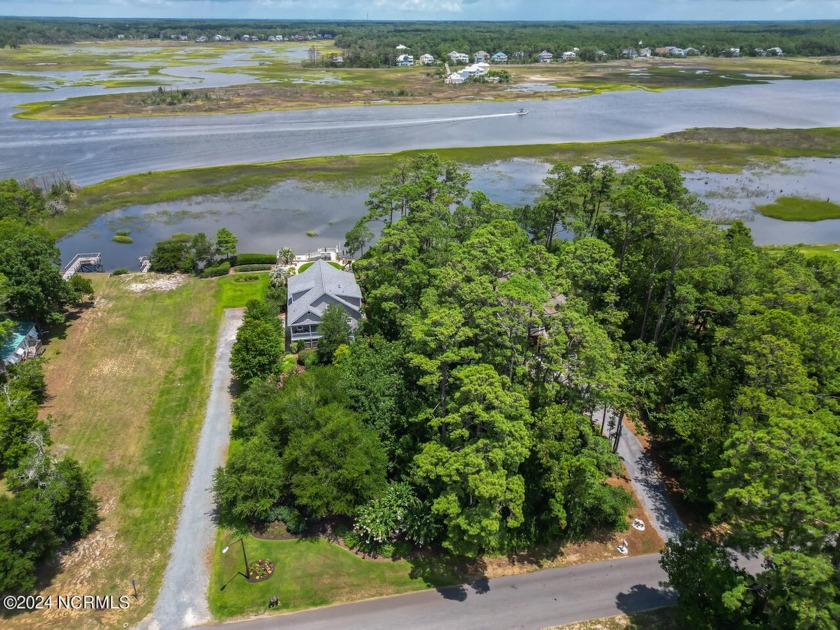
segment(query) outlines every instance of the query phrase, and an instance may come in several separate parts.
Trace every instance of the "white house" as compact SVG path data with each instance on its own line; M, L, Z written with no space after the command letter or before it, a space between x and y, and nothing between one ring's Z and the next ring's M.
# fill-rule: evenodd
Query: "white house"
M784 55L783 50L779 47L774 47L767 49L766 53L770 56L782 56Z
M248 42L251 38L250 36L246 34L247 35L242 35L240 39L242 41Z
M424 54L419 57L419 63L423 65L430 65L434 64L435 61L433 56L429 54Z
M474 53L474 62L477 63L486 62L490 58L490 54L482 50Z
M562 54L562 60L565 61L573 61L577 59L577 54L573 51L567 51Z
M450 58L453 63L458 63L469 64L469 55L455 51L451 51L447 56Z
M467 77L466 75L460 72L455 72L457 73L452 73L444 79L444 83L449 85L462 84L466 81Z
M541 51L538 56L540 62L545 63L550 63L553 59L553 54L546 50Z
M401 44L399 45L398 45L394 48L398 51L402 51L410 49L406 46Z
M651 48L647 47L639 49L639 57L645 58L649 58L653 55L652 54Z
M414 65L414 56L407 54L403 54L398 56L396 61L398 66L410 66Z
M636 59L639 55L635 48L626 48L621 50L621 57L628 59Z
M197 43L203 43L207 42L207 37L202 35L203 36L199 36L196 40Z
M355 331L361 319L361 291L352 273L337 269L325 260L318 260L303 272L288 278L287 284L288 298L287 302L286 339L290 347L302 340L307 348L316 347L321 336L318 331L324 312L329 305L339 305L345 310L351 330Z

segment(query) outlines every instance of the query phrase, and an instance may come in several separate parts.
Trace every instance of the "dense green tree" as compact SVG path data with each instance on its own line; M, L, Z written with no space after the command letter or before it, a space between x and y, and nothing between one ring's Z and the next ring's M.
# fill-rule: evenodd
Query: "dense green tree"
M192 264L189 258L189 244L179 240L170 240L157 242L150 253L151 269L156 272L167 273L178 271L183 271L187 272L192 270Z
M336 350L342 345L348 345L351 341L351 330L348 313L343 306L334 303L327 306L323 313L318 329L319 336L318 343L318 356L320 361L325 364L332 363Z
M336 404L316 408L310 415L309 422L292 430L288 443L282 455L283 467L297 504L313 517L320 518L329 515L353 515L358 507L382 491L386 483L385 473L387 461L385 451L375 431L365 426L354 413Z
M295 253L292 247L284 246L279 248L277 252L277 258L278 262L282 265L291 265L295 260Z
M678 614L680 623L686 627L713 630L721 628L743 629L765 627L761 622L760 605L761 600L754 579L746 571L735 568L733 555L719 544L685 530L678 539L667 541L659 563L668 574L668 583L678 591Z
M530 418L527 402L522 395L505 388L503 379L489 366L480 364L459 368L455 373L458 389L455 399L456 410L446 416L432 420L432 427L439 429L435 439L425 444L414 460L417 480L427 488L433 498L432 513L443 522L445 529L443 545L453 553L470 556L497 549L503 528L515 528L522 524L525 489L520 467L527 457L530 444L528 429Z
M7 297L6 308L21 317L30 318L42 323L62 321L61 309L70 297L70 291L59 273L60 253L52 236L42 226L28 225L19 220L6 218L0 220L0 268L7 281Z
M231 370L235 377L245 386L253 379L265 378L276 369L283 350L283 341L277 326L260 319L242 324L239 330L231 352Z
M78 274L74 274L67 283L68 285L70 300L75 303L79 303L86 297L92 299L94 292L93 284L90 279Z
M209 266L215 261L216 251L215 243L210 239L202 231L193 236L189 246L190 250L190 265L194 273L199 273L205 268Z
M37 577L36 567L38 563L55 551L59 543L59 538L53 530L53 517L49 504L36 500L30 495L10 497L0 494L0 593L26 593L34 588Z
M217 231L216 238L216 251L220 254L225 256L225 259L229 259L233 255L237 254L237 249L238 239L234 233L226 227L222 227Z
M29 224L38 223L45 215L45 201L44 196L38 188L30 188L13 179L0 180L0 219L9 218L22 220Z
M14 382L2 384L2 392L0 392L0 473L16 467L33 452L33 443L31 439L33 435L44 435L46 431L46 425L38 419L38 408L37 404L27 391L19 387Z
M262 521L268 518L271 510L278 502L287 486L288 480L278 454L271 444L264 438L257 436L247 440L240 447L232 451L225 466L218 468L214 477L213 490L216 502L224 516L234 521Z

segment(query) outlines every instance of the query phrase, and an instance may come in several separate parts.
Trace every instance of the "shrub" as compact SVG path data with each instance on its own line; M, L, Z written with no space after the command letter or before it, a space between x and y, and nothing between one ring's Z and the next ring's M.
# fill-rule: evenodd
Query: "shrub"
M231 257L231 264L234 266L257 264L261 265L266 264L272 265L276 263L276 254L248 253L242 253Z
M318 234L314 231L307 231L306 234L306 236L311 237L316 237L317 235Z
M303 340L299 340L296 344L295 349L296 353L300 353L305 350L305 343Z
M412 546L410 542L406 540L401 540L393 544L393 552L392 557L395 556L398 558L406 558L410 554L412 550Z
M317 352L313 349L305 349L305 344L302 340L298 342L299 351L298 349L298 356L297 360L298 364L302 366L306 366L311 357L315 356L317 361ZM304 348L299 348L303 344Z
M277 511L278 520L282 521L286 526L289 532L293 534L299 534L303 532L306 527L306 519L296 508L289 506L281 506Z
M386 558L390 558L394 555L395 551L395 546L391 543L383 543L378 547L377 551L379 555Z
M209 278L222 276L227 275L230 269L230 262L225 261L214 267L209 267L204 269L201 275L202 278Z
M241 272L269 271L272 267L272 265L266 264L247 264L245 265L237 265L234 271Z
M319 357L317 351L313 350L312 353L306 356L304 362L304 366L307 368L311 368L317 366L320 362Z
M114 276L126 275L126 274L130 273L128 269L124 268L119 268L115 270L114 270L111 275Z
M360 545L361 541L361 537L354 531L350 529L343 537L343 541L345 546L350 549L356 548Z
M119 243L126 244L131 244L134 242L132 237L125 235L118 234L112 237L112 241Z

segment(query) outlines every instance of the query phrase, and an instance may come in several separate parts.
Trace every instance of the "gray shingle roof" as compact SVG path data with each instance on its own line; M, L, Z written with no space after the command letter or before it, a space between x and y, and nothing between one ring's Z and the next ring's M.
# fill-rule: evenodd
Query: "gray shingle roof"
M288 278L288 296L291 301L287 307L287 319L288 325L311 322L318 323L327 305L325 299L316 304L325 295L359 314L361 309L351 299L361 300L361 292L353 274L333 268L327 261L319 260L302 273Z

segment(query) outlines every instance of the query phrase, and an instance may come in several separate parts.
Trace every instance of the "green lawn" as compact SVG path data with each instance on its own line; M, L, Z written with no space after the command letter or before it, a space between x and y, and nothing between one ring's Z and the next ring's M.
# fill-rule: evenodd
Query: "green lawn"
M218 618L266 612L269 598L275 595L281 600L277 612L293 610L401 593L457 583L460 581L451 565L443 561L437 562L380 561L364 560L344 549L319 538L296 540L272 541L245 536L245 546L249 562L268 558L275 563L275 574L265 582L254 584L247 582L243 575L244 565L241 547L236 535L220 529L214 550L209 597L211 613ZM227 545L229 549L225 555L220 552Z
M777 219L789 221L817 221L840 218L840 205L831 201L797 197L784 196L778 198L775 202L764 205L756 206L756 210L766 216Z
M244 307L249 300L256 299L260 300L264 298L269 286L269 272L257 272L223 276L217 280L217 307L220 311L227 308Z
M297 273L302 273L314 264L313 262L307 262L300 266ZM343 267L339 264L335 262L329 261L328 265L329 264L335 268L343 271Z

